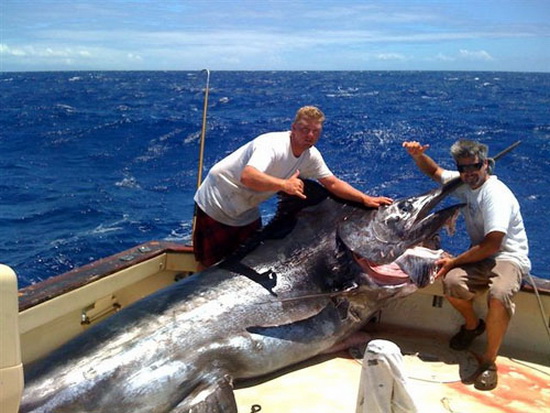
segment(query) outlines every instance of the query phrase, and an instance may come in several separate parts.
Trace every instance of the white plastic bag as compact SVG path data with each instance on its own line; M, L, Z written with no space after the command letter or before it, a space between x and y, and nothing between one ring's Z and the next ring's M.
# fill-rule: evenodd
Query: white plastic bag
M407 387L407 381L403 371L403 357L399 347L393 342L378 339L369 342L364 355L356 409L356 413L417 413L418 409Z

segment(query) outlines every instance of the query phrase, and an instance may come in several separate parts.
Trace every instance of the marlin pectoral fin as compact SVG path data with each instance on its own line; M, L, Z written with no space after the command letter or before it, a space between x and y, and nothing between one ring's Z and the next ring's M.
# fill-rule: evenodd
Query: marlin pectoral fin
M326 307L330 305L330 297L315 301L309 300L305 302L298 303L294 301L288 304L286 302L278 301L269 301L257 304L264 305L270 304L275 306L273 311L267 310L270 313L261 321L263 323L247 328L250 332L249 328L265 328L289 326L301 321L309 319L316 316L322 312Z
M191 412L202 413L238 413L237 405L233 391L231 380L228 375L219 375L212 371L207 377L199 382L187 395L182 401L171 409L169 413L187 413Z
M246 328L247 331L254 334L296 342L311 342L317 339L314 335L317 334L321 337L327 334L326 329L332 326L335 329L341 324L342 316L340 309L334 305L330 304L324 307L320 312L308 318L293 322L289 324L284 324L276 326L253 326Z

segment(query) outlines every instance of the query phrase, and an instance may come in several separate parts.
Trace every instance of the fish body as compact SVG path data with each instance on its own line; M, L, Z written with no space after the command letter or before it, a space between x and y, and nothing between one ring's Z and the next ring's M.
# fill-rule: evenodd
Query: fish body
M429 216L427 212L449 192L449 188L442 187L421 196L400 200L387 207L368 209L332 198L317 184L306 182L307 203L291 198L282 199L274 220L249 243L223 262L144 298L88 330L41 360L27 367L21 412L237 412L232 386L234 380L261 376L320 354L363 327L372 315L390 300L407 295L430 283L435 271L434 261L440 254L416 254L411 248L434 235L457 211L457 206ZM400 275L382 273L384 266L393 266Z

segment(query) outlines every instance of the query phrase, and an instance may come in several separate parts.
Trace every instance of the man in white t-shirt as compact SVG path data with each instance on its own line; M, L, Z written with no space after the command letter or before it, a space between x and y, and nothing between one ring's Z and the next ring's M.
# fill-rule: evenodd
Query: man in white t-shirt
M404 142L403 145L415 161L420 170L436 181L444 183L458 177L465 183L454 191L454 195L467 204L463 210L467 231L471 240L470 248L457 256L442 258L436 263L441 267L437 276L442 276L445 295L449 301L464 317L465 323L457 334L451 338L450 345L452 349L463 350L469 347L473 340L487 329L487 345L484 353L480 358L480 365L473 375L462 381L468 384L473 383L478 390L491 390L496 387L498 378L495 362L503 339L515 308L512 298L520 288L522 277L530 272L531 265L528 256L528 242L518 201L510 189L495 176L490 174L490 164L487 157L488 147L478 142L467 140L460 140L451 146L451 154L455 160L458 171L445 170L424 153L430 145L422 145L417 141ZM479 319L474 310L473 301L476 295L488 289L488 308L486 320Z
M210 266L231 254L243 242L262 226L259 205L279 191L305 199L303 180L298 178L316 179L328 190L335 195L348 200L359 202L369 207L391 204L392 200L386 197L370 197L333 175L325 163L320 153L314 146L320 137L325 116L317 107L307 106L298 110L290 131L269 133L261 135L241 147L213 166L194 197L197 207L197 211L193 241L196 258L203 268Z

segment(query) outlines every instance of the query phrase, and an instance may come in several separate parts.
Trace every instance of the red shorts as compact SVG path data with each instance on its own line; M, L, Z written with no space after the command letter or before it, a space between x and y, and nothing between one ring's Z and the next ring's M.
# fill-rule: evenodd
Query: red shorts
M207 267L215 264L235 251L241 244L252 236L255 232L261 228L261 218L247 225L238 227L226 225L215 220L209 216L197 206L196 208L195 227L193 235L193 243L195 259Z

